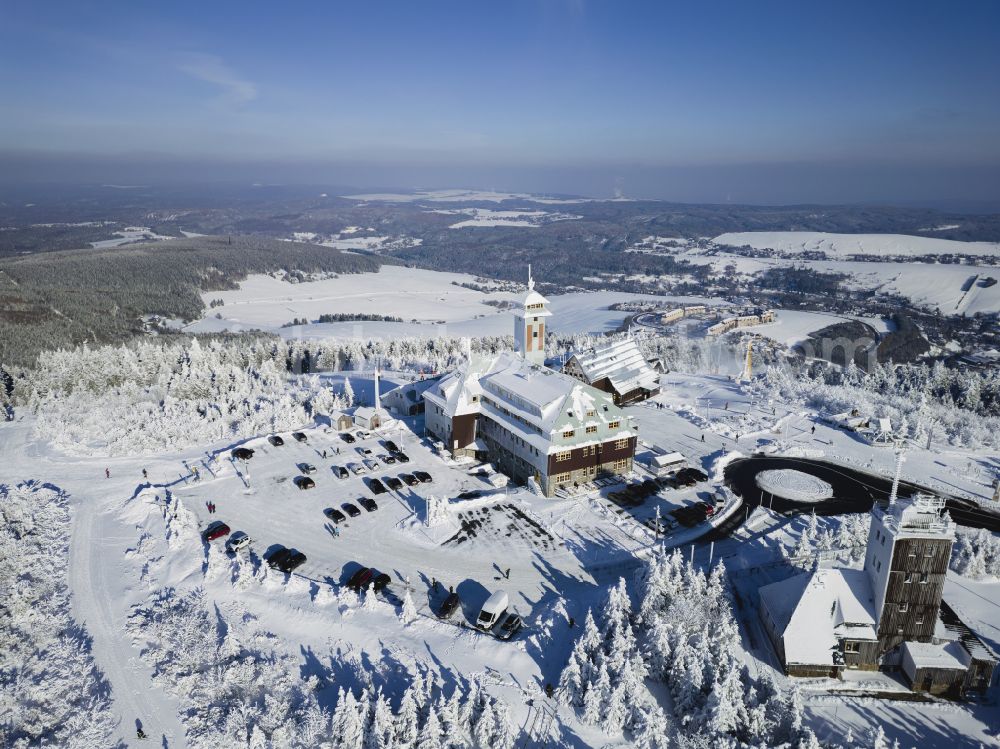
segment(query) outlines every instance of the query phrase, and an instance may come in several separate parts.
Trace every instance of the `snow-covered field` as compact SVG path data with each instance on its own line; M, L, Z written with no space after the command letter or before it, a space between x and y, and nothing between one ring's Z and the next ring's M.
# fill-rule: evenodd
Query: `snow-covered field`
M459 209L437 209L430 212L448 215L465 215L470 217L453 224L449 228L455 229L460 228L505 226L520 227L537 227L549 222L579 219L581 216L564 213L556 213L544 211L519 211L509 210L505 211L477 208L461 208Z
M207 309L204 318L184 328L191 333L256 328L294 337L317 337L388 338L402 336L431 337L441 335L511 335L513 328L512 314L485 303L489 301L513 301L516 295L509 292L484 293L455 284L476 282L474 276L386 265L377 272L292 284L267 275L251 275L237 290L203 293L206 306L214 299L222 299L224 306ZM631 300L691 304L720 301L697 297L672 297L602 291L570 293L551 297L550 330L568 334L613 331L630 313L607 309L610 305ZM282 329L282 325L296 319L316 319L324 313L371 314L399 317L407 322L355 322L316 324Z
M126 227L122 230L113 232L119 238L91 242L91 247L96 249L109 248L131 243L173 239L173 237L161 235L157 234L147 227Z
M1000 244L989 242L969 242L896 234L839 234L819 232L792 232L743 232L722 234L713 240L716 244L736 247L749 246L758 249L770 249L791 254L810 251L821 251L833 256L845 258L852 255L862 254L888 256L916 256L958 254L1000 257Z

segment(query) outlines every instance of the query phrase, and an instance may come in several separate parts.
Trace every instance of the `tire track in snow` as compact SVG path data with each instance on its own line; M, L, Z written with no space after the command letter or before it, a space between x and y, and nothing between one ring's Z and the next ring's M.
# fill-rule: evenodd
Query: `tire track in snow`
M95 535L96 509L88 502L77 503L71 538L69 565L69 583L71 588L74 616L87 630L92 639L94 656L112 687L112 698L121 719L121 730L124 740L131 745L137 744L132 727L135 718L141 720L144 732L150 739L159 742L165 737L164 747L183 747L185 732L178 719L176 705L153 684L151 671L141 664L130 642L125 639L124 626L116 628L110 607L111 597L102 565L108 557L101 540L109 537L103 531ZM98 553L106 559L93 559Z

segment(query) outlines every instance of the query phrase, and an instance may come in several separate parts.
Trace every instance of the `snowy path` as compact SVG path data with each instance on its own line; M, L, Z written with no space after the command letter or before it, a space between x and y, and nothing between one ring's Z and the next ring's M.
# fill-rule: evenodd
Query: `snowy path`
M185 732L178 718L178 709L174 701L153 683L151 670L143 664L124 633L124 612L112 611L113 602L121 602L120 592L110 589L107 563L118 558L110 547L116 546L115 533L124 530L116 527L109 515L97 508L91 500L77 503L70 548L69 583L72 592L74 618L87 628L93 640L93 652L97 662L111 684L113 701L121 720L122 738L130 745L138 744L134 728L136 719L141 720L144 733L163 747L183 747Z

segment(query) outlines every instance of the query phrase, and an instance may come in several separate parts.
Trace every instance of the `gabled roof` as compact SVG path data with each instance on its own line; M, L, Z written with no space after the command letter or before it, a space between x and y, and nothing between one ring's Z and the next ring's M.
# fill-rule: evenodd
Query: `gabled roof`
M814 572L802 574L761 588L759 594L783 640L786 664L817 665L832 665L839 638L876 641L874 602L870 580L863 570L841 569L819 569Z
M622 421L623 430L627 420L610 395L566 375L531 363L512 353L504 353L492 358L466 365L441 379L438 385L427 390L423 397L442 407L451 416L481 411L484 394L499 403L507 413L526 422L547 435L564 424L599 423Z
M640 387L651 390L657 387L658 377L655 371L638 348L634 340L626 337L608 342L583 351L575 352L573 356L588 382L593 383L607 377L616 391L622 395Z

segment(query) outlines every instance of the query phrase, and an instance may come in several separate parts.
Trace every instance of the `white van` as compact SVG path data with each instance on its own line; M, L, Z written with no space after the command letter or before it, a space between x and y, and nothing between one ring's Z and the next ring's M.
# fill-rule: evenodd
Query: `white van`
M489 630L503 617L507 610L509 605L509 599L507 593L502 591L496 591L491 595L482 608L476 622L476 626L485 631Z

